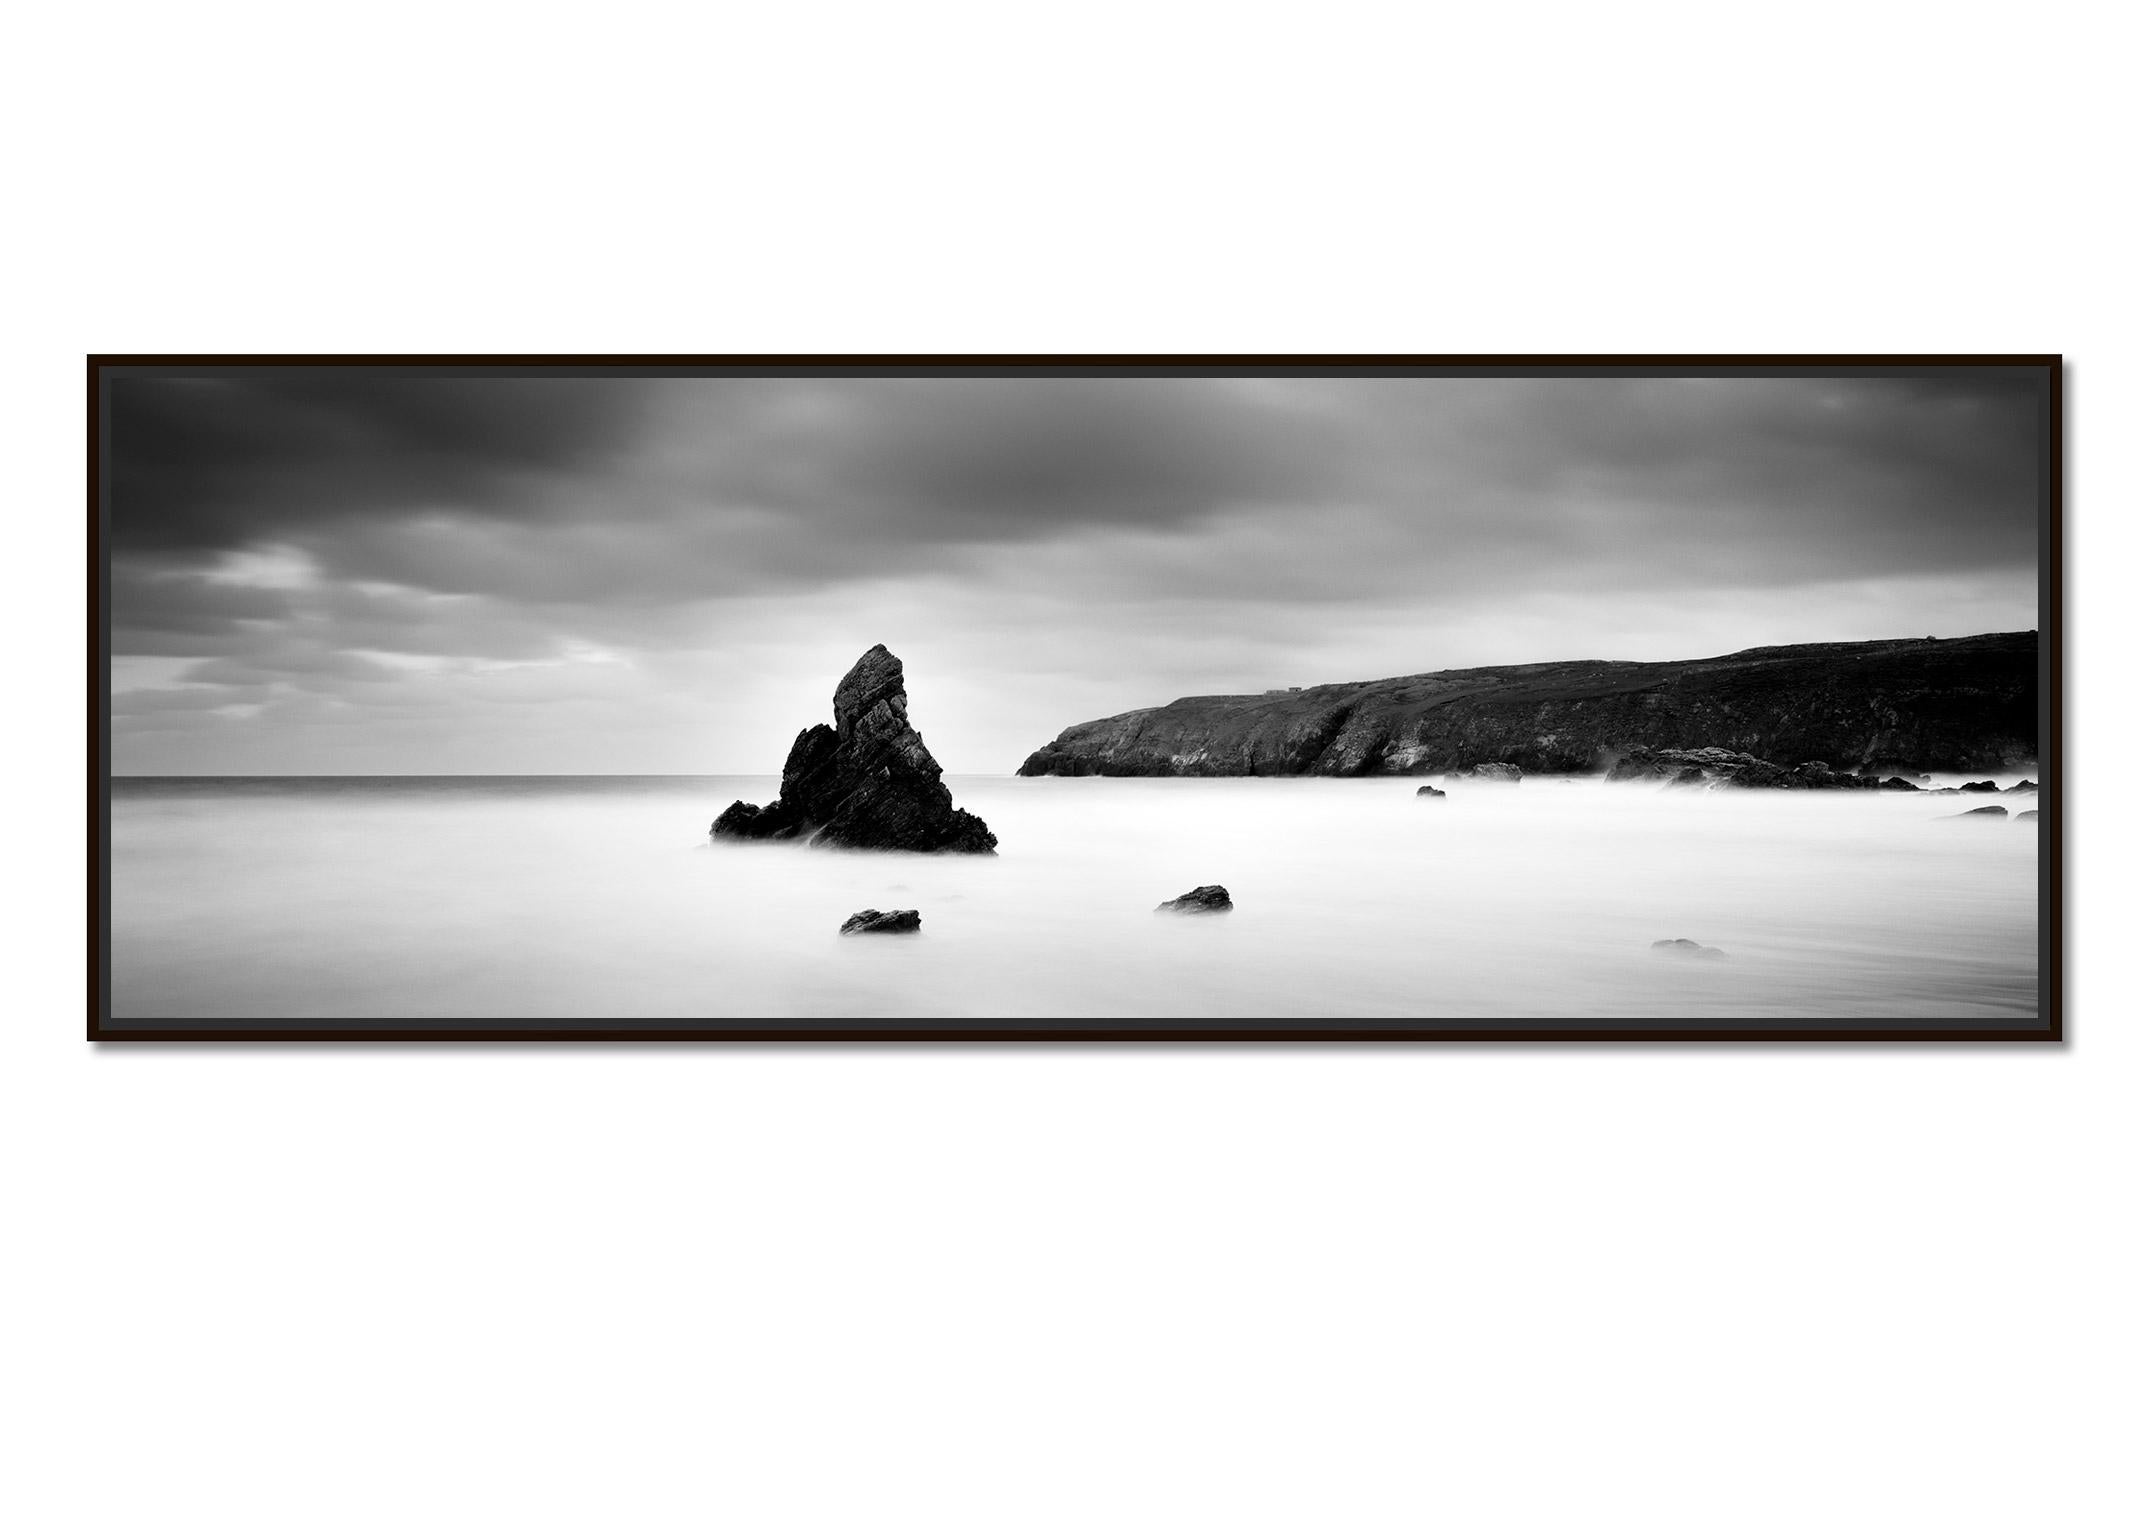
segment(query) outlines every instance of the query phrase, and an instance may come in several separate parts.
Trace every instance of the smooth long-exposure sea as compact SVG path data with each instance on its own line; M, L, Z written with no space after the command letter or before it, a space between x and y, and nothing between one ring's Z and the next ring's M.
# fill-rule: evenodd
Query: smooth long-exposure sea
M731 800L773 798L776 778L772 777L116 779L111 802L111 1004L115 1017L1212 1017L2025 1017L2037 1011L2038 824L2015 820L2037 797L1668 789L1583 779L1448 785L1445 798L1417 797L1406 780L949 777L951 791L1000 835L997 857L896 855L706 840L708 822ZM843 918L864 907L920 909L918 935L838 937ZM1214 918L1157 915L1157 903L1206 882L1228 886L1237 908ZM1652 948L1668 937L1723 949L1722 961L1689 959ZM2006 804L2008 818L1953 815L1982 804Z

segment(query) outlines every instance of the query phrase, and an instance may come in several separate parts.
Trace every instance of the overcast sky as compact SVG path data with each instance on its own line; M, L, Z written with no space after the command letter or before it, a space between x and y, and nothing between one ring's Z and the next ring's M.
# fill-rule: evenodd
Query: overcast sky
M395 378L367 372L116 380L110 395L113 770L118 773L773 773L859 652L883 642L907 664L913 719L950 772L1005 773L1068 724L1178 697L1558 658L1693 658L1773 643L2034 628L2041 405L2028 386L1984 375L1935 380L1271 379L627 379Z

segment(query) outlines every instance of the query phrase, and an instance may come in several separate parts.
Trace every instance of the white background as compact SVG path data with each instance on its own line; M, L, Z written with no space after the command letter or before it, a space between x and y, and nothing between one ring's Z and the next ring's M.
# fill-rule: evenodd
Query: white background
M0 1161L0 1524L23 1534L1694 1534L2134 1534L2143 1532L2145 1053L2134 960L2139 670L2144 379L2137 44L2104 7L634 6L47 6L9 29L6 429L15 738ZM82 355L94 351L2055 351L2069 355L2067 1048L2063 1050L95 1050L82 1042Z

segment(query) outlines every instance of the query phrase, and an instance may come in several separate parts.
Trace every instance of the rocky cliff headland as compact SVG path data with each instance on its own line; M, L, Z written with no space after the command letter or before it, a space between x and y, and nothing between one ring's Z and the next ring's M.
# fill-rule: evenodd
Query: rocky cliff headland
M1863 775L1900 769L1987 771L2034 764L2038 750L2038 637L2033 631L1943 639L1910 639L1765 647L1711 659L1650 663L1593 660L1454 670L1253 695L1192 697L1071 727L1022 763L1020 775L1209 776L1350 776L1418 774L1498 763L1535 773L1601 772L1626 750L1722 748L1780 765L1826 764Z
M909 721L902 663L882 646L874 645L846 674L833 695L835 726L816 724L799 732L784 767L778 800L764 807L737 800L710 827L711 838L798 839L857 848L926 852L993 853L998 839L978 816L954 807L939 766Z

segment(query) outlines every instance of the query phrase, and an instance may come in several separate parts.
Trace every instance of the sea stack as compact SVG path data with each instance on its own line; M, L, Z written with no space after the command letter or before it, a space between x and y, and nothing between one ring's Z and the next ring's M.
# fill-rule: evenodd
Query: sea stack
M883 646L875 644L846 674L833 695L835 727L817 723L799 732L785 764L778 799L766 807L735 801L711 825L711 838L790 839L865 849L992 854L998 840L981 819L954 806L938 765L909 721L902 663Z

